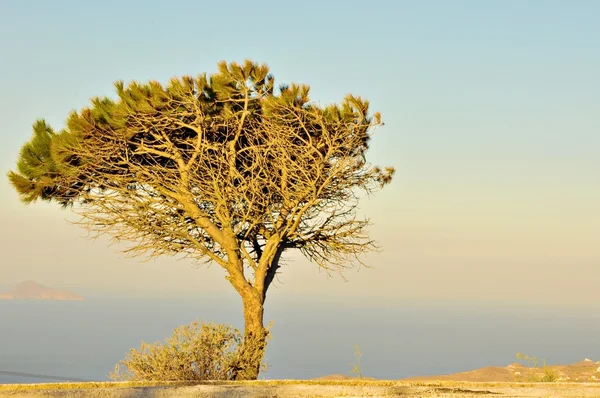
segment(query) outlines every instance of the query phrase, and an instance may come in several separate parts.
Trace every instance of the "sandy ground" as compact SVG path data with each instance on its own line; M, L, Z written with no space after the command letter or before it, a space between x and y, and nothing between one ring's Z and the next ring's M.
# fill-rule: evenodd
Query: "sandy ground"
M239 397L265 398L296 397L342 397L346 398L359 397L436 397L440 398L453 397L502 397L506 398L543 397L600 397L600 383L496 383L442 382L404 382L372 381L350 382L341 381L331 382L289 381L254 382L214 384L183 386L124 387L113 384L109 387L94 385L90 388L86 383L80 383L74 386L66 384L24 385L0 385L0 397L120 397L124 398L145 397L214 397L218 398Z

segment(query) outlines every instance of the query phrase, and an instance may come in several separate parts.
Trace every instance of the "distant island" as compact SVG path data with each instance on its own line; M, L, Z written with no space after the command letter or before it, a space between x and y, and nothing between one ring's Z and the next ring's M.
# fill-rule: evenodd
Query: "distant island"
M64 300L62 301L71 300L84 300L84 298L70 291L50 288L41 285L31 280L20 283L7 292L0 293L0 300Z

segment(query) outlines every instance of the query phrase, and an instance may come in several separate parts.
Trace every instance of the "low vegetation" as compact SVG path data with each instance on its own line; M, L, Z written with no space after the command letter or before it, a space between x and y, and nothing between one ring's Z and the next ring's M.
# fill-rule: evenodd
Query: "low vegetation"
M531 356L526 355L521 353L517 353L516 357L526 362L529 366L530 370L527 381L534 382L555 382L559 380L557 374L548 367L545 359L542 359L542 366L543 374L539 375L536 371L540 364L540 362L537 357Z
M229 326L220 324L191 322L191 324L181 326L175 329L173 335L165 340L165 344L158 342L153 344L142 342L140 349L131 349L124 359L117 364L110 376L114 381L181 381L234 380L239 371L244 340L239 331ZM263 371L267 365L263 362Z
M362 353L358 345L355 345L354 348L355 364L354 362L353 367L350 373L355 375L356 378L361 379L362 379L363 375L362 376L361 363Z

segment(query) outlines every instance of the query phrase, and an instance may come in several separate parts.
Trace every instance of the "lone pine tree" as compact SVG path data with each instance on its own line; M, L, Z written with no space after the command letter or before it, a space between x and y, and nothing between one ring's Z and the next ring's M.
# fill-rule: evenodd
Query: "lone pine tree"
M33 137L22 147L16 169L7 175L25 204L41 200L58 203L79 213L84 227L97 234L107 233L116 241L129 243L129 254L149 256L182 255L198 261L214 262L224 269L228 281L242 298L245 324L243 354L235 379L257 379L268 333L263 322L263 310L267 292L280 268L280 259L287 249L297 249L319 266L328 270L339 270L361 263L360 255L376 248L367 233L368 220L355 217L359 191L373 193L392 180L393 167L382 169L367 163L365 156L373 128L381 124L379 113L369 115L369 102L349 94L340 104L320 106L309 101L309 86L295 84L276 87L268 66L247 60L242 64L221 62L216 74L174 78L165 86L153 80L147 83L115 83L118 99L93 97L90 106L70 113L64 129L55 132L43 119L33 124Z

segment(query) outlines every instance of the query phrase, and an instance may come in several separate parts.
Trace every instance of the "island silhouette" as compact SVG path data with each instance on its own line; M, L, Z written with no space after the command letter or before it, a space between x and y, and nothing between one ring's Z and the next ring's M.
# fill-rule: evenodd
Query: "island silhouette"
M21 283L15 286L9 291L0 293L0 300L60 300L64 301L71 300L84 300L84 298L70 291L46 287L38 283L30 280Z

